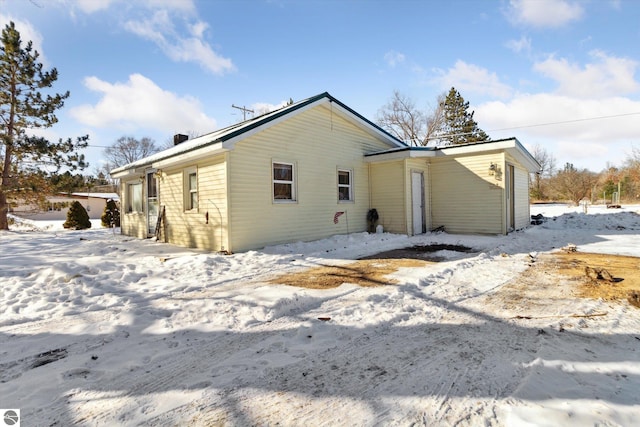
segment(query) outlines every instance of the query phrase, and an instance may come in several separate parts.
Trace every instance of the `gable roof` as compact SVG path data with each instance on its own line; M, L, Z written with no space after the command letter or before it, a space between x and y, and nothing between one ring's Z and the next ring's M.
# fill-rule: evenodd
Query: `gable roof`
M329 104L332 112L340 115L372 135L384 141L392 147L406 147L406 144L329 94L327 91L318 95L305 99L271 112L192 139L160 152L112 170L111 175L115 178L126 176L130 173L140 172L140 170L160 162L171 162L189 158L194 151L198 151L198 156L210 152L220 152L232 149L236 142L312 108L324 104Z

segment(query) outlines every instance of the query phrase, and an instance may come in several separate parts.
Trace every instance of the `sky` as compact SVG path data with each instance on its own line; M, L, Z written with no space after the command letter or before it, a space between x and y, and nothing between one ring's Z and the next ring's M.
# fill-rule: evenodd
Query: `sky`
M39 133L54 140L89 134L91 146L85 150L90 173L103 165L103 150L122 136L153 138L158 145L167 145L176 133L201 135L243 120L243 112L232 105L260 112L327 92L372 121L396 91L412 99L418 108L431 111L439 95L455 87L469 104L480 127L493 139L516 137L530 150L541 147L554 157L558 168L568 163L597 172L611 166L622 166L633 150L640 150L640 78L637 72L640 59L640 2L629 0L507 0L485 1L241 0L237 1L175 0L0 0L0 27L13 20L25 41L32 40L46 69L57 68L59 77L53 88L56 93L72 93L58 114L59 123Z

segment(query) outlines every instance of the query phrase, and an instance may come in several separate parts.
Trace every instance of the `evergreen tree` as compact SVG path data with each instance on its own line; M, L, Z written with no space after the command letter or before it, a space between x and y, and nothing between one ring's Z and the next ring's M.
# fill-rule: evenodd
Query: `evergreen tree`
M10 201L20 199L27 203L42 204L49 190L47 181L42 170L56 171L63 167L73 170L85 167L84 156L77 153L87 145L88 136L77 138L75 142L70 139L51 142L43 137L36 137L27 133L33 129L52 127L57 121L55 111L62 108L69 95L68 91L62 94L43 94L40 90L48 90L58 78L57 70L43 71L43 65L38 61L39 53L33 50L32 42L23 43L14 23L10 22L2 31L0 39L0 230L8 228L7 216Z
M120 214L119 210L115 201L109 198L106 203L105 209L101 217L101 223L103 227L109 227L107 228L116 227L120 227Z
M441 105L444 112L444 120L438 133L439 139L443 142L454 145L481 142L490 140L489 136L481 129L473 118L474 112L468 112L469 106L469 102L465 100L456 89L452 87Z
M66 229L72 229L79 230L91 228L91 224L89 216L86 210L78 200L73 201L67 213L67 218L63 226Z

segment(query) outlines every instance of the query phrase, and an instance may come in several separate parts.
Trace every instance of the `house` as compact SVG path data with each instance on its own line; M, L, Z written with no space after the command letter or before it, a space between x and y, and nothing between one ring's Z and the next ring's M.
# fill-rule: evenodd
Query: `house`
M34 220L66 220L69 208L74 201L79 201L87 211L90 219L100 219L105 209L107 200L111 199L117 201L119 200L119 196L115 193L64 193L47 196L47 204L45 208L31 204L20 203L11 207L10 213L17 216Z
M180 134L173 138L176 146L111 171L112 177L121 180L121 230L122 234L144 238L155 235L172 244L218 251L237 252L286 242L314 240L332 235L366 231L368 210L376 209L385 231L413 235L441 227L450 232L503 234L529 225L528 173L540 170L537 162L515 138L479 144L438 148L409 147L326 92L278 110L190 140Z

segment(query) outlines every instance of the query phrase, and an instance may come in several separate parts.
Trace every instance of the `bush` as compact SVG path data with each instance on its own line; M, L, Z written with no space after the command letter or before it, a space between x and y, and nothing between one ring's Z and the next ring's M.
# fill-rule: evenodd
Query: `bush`
M117 204L113 199L108 199L104 211L101 217L101 223L103 227L120 227L120 213Z
M64 228L69 229L73 229L78 230L91 228L91 223L87 212L80 202L74 201L71 205L67 214L67 218L63 226Z

